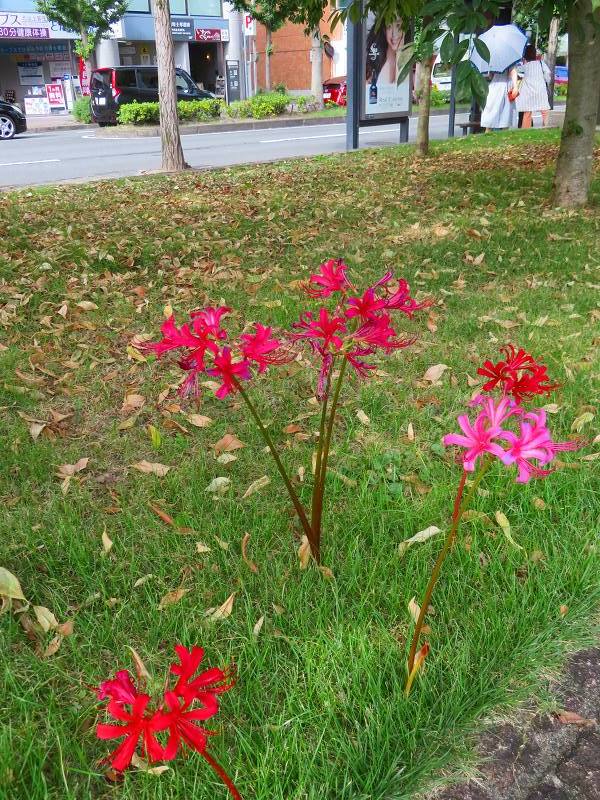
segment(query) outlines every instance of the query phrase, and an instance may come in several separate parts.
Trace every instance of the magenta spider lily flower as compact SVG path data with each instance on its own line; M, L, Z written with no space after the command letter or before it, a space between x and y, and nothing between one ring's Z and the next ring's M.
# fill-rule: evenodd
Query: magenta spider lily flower
M365 320L371 319L380 311L386 307L386 300L382 298L378 298L375 293L375 288L371 287L365 291L361 297L350 297L347 302L348 307L345 313L347 318L352 318L358 316Z
M210 307L197 311L192 311L190 315L193 321L193 326L195 331L199 332L201 331L211 335L220 340L227 339L227 332L221 328L221 318L230 312L232 308L223 306L216 308Z
M370 371L376 369L376 365L366 363L363 359L364 356L368 356L375 353L375 347L370 347L360 348L358 347L349 352L345 355L349 363L360 377L367 378Z
M458 423L464 434L449 433L442 438L445 446L455 445L465 448L463 459L463 466L466 471L473 472L478 458L487 453L500 458L504 453L503 448L497 443L492 440L501 433L502 429L498 426L492 427L487 412L484 410L479 413L473 425L466 414L458 416Z
M249 362L245 360L233 362L230 348L225 347L213 358L214 368L206 370L208 375L220 378L222 383L215 393L217 398L223 399L228 395L237 391L237 387L236 383L242 380L250 380L251 375Z
M133 704L138 694L138 691L128 670L122 670L117 672L114 679L108 680L101 683L97 691L97 696L99 700L109 699L122 704Z
M263 374L270 365L277 365L288 363L295 358L296 354L290 350L284 348L281 340L272 337L273 328L257 323L255 327L256 332L252 334L244 334L240 335L242 353L245 359L255 362L259 366L258 373Z
M335 292L340 292L352 287L346 276L347 266L341 259L330 259L319 266L320 273L312 274L305 288L308 295L314 298L326 298Z
M433 302L429 299L419 303L410 296L410 289L409 285L405 279L400 279L396 291L387 296L385 305L387 309L393 310L397 310L406 315L407 317L412 318L415 312L430 307Z
M199 353L199 358L202 358L208 345L207 337L202 330L197 334L193 334L186 322L179 329L175 323L175 319L172 314L162 325L160 329L163 338L157 342L142 342L135 345L141 351L147 353L153 353L158 357L171 350L182 348L189 348L191 351Z
M299 322L292 326L301 332L293 334L292 339L307 339L312 342L323 348L327 348L332 344L338 351L342 346L343 342L338 333L345 333L347 329L343 318L334 315L330 319L328 310L320 307L318 319L314 318L311 312L306 312L301 315Z
M387 352L397 349L409 346L417 340L413 336L405 339L398 339L395 329L391 325L390 316L386 313L382 313L378 316L370 319L363 324L352 334L352 338L362 345L365 345L369 347L380 348Z

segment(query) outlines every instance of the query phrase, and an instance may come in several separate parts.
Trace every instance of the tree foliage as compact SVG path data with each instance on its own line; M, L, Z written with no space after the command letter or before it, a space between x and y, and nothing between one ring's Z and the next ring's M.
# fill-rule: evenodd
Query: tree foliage
M76 51L85 59L89 58L100 38L109 31L110 27L121 19L127 10L127 0L38 0L37 5L40 12L44 14L52 21L57 23L66 30L71 31L81 36L81 41L76 44Z
M236 10L248 12L258 22L263 25L269 30L273 32L279 29L294 16L295 11L297 4L294 0L230 0Z

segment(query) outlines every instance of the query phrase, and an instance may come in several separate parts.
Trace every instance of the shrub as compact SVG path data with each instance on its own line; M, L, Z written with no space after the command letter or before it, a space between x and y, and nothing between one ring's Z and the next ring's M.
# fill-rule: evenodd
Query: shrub
M280 84L276 84L273 90L276 93L283 94L287 94L287 90L285 84L283 83L278 83Z
M450 102L450 92L446 92L441 90L435 86L431 86L431 107L441 107L445 105Z
M275 92L257 95L249 100L251 111L251 116L256 119L262 119L267 117L280 115L286 111L292 100L289 96Z
M557 98L566 98L568 93L568 84L555 84L554 89L554 96Z
M89 97L80 97L75 102L72 109L72 114L75 119L81 122L89 124L92 123L91 106Z
M204 121L219 118L222 106L221 100L213 99L178 101L177 106L178 117L182 121ZM117 116L119 124L143 125L159 123L159 104L155 102L140 103L134 102L120 107Z
M227 115L232 118L247 118L252 117L250 101L248 100L244 100L240 101L235 101L229 104L226 110Z

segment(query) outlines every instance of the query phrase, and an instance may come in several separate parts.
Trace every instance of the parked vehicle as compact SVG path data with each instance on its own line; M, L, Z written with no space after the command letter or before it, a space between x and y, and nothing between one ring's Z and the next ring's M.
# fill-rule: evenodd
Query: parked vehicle
M439 55L437 55L432 72L431 85L439 90L443 92L451 92L451 65L443 63L442 62Z
M117 113L120 106L132 102L158 102L158 71L156 66L123 66L96 69L91 76L90 86L92 119L100 126L117 124ZM198 87L189 74L182 69L176 68L177 100L197 100L214 98L214 94Z
M327 79L323 83L323 101L326 103L332 103L344 107L347 105L347 81L346 76L340 76Z
M27 124L25 115L19 106L12 104L0 99L0 139L10 140L17 134L24 133L27 129Z

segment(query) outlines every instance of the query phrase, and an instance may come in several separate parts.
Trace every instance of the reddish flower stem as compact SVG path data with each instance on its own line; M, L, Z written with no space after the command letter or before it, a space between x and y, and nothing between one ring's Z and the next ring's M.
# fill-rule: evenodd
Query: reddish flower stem
M241 796L234 784L227 774L224 769L207 751L203 751L201 754L222 781L227 787L234 800L242 800Z
M313 486L311 506L311 525L313 530L317 530L316 526L317 500L321 479L322 458L326 427L328 402L331 383L331 376L335 361L331 366L327 379L326 386L322 402L322 406L317 453Z
M324 442L316 501L317 506L315 520L313 526L314 533L320 548L322 515L328 460L335 418L341 389L343 382L348 361L345 355L340 368L340 372L335 387L332 399Z
M410 676L413 669L419 639L428 607L444 561L453 545L463 513L468 507L479 483L491 465L491 460L486 460L482 465L472 484L464 501L462 499L467 477L467 472L463 470L454 502L451 527L442 549L438 555L423 597L421 606L413 634L408 660L408 671Z
M320 559L319 546L319 542L314 535L311 525L307 517L306 512L293 486L270 436L260 417L259 413L239 382L234 377L233 381L241 396L245 402L256 424L274 459L305 533L310 543L313 556L318 564Z

